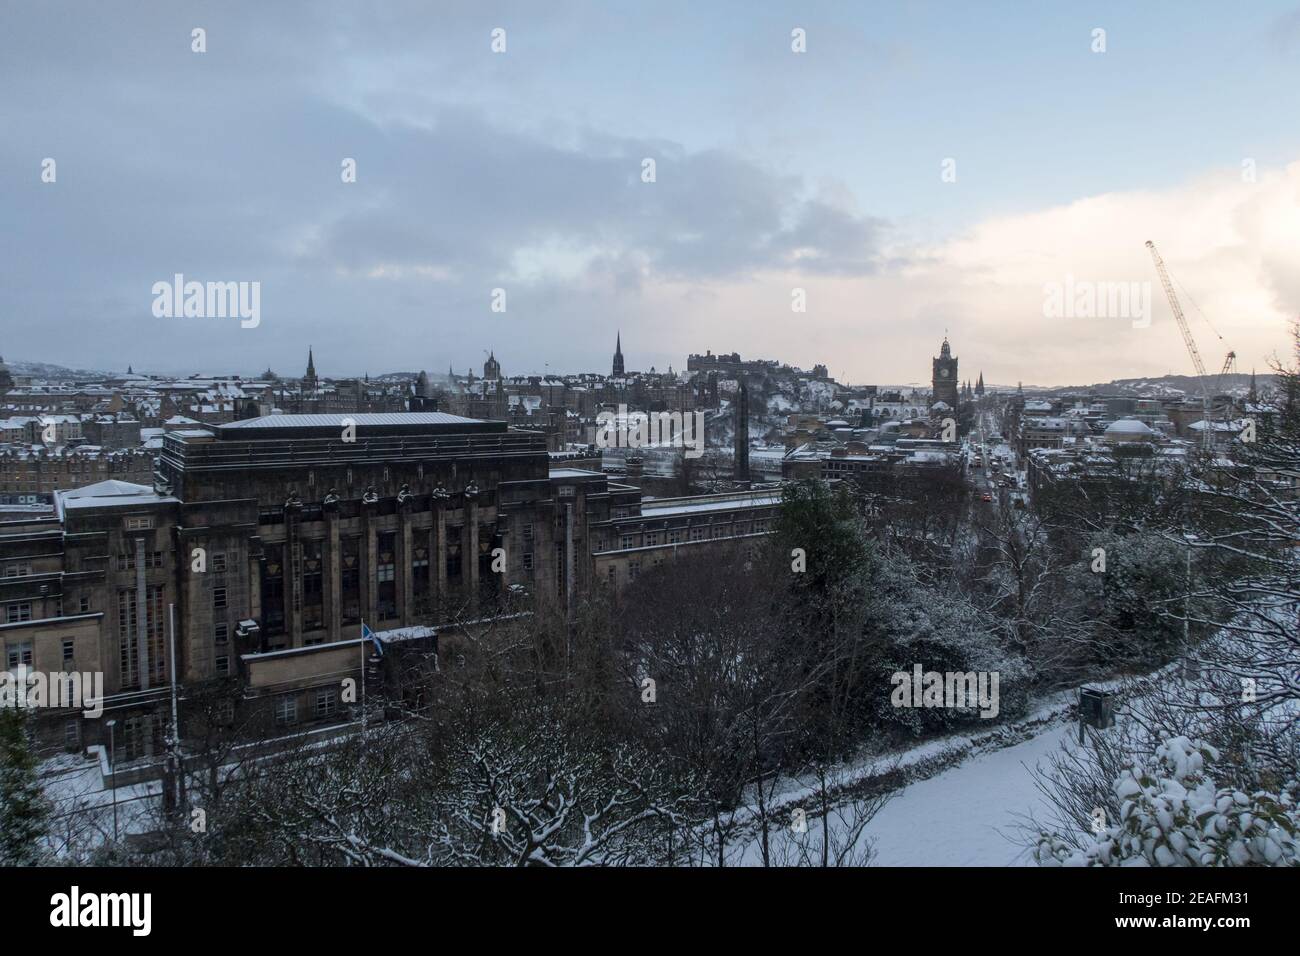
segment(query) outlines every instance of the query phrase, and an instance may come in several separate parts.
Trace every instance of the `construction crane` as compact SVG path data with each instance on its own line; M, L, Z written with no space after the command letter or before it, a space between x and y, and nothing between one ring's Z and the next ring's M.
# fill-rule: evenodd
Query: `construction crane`
M1236 355L1235 351L1228 351L1225 361L1218 378L1216 388L1216 394L1224 394L1224 379L1234 368L1236 360ZM1224 404L1223 419L1227 423L1232 403L1228 402Z
M1192 360L1201 384L1203 409L1202 430L1202 439L1204 446L1208 449L1212 447L1212 413L1208 374L1176 295L1173 285L1163 260L1152 241L1148 240L1145 244L1150 252L1172 311ZM1235 354L1230 353L1231 359L1235 359Z

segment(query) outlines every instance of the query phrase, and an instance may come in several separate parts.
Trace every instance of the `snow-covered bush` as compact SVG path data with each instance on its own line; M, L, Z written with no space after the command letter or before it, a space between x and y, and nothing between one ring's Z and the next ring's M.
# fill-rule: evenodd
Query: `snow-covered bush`
M1112 825L1102 823L1093 843L1080 850L1056 834L1041 833L1034 855L1040 866L1300 866L1300 816L1291 793L1244 792L1215 786L1212 769L1220 754L1209 744L1181 736L1163 741L1154 754L1138 759L1114 780L1114 791L1120 805L1120 819Z

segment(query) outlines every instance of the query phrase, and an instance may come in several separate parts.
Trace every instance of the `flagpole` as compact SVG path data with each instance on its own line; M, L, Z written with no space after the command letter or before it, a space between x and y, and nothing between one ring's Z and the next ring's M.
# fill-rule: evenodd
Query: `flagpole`
M361 732L363 739L366 728L366 689L365 685L366 679L367 655L367 640L365 634L366 626L363 620L361 635L362 664L361 673Z

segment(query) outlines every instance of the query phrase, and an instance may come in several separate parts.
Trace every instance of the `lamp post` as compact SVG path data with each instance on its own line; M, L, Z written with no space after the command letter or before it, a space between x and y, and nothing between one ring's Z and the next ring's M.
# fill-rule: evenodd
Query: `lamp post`
M111 719L106 723L110 736L110 764L112 777L111 781L114 831L114 842L118 842L118 820L116 794L116 772L115 749L115 732L116 720Z

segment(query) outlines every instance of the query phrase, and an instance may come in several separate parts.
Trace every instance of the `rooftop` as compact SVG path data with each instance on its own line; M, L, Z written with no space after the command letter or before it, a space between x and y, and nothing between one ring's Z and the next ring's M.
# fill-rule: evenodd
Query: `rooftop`
M220 431L243 431L249 429L282 428L308 428L327 427L337 429L342 428L346 420L354 423L358 428L378 426L423 426L472 423L479 424L482 420L438 412L395 412L391 413L322 414L300 414L272 415L238 421L219 426Z
M152 487L118 480L107 480L76 489L55 491L55 505L60 518L67 509L113 507L134 507L172 502L178 499L158 495Z

